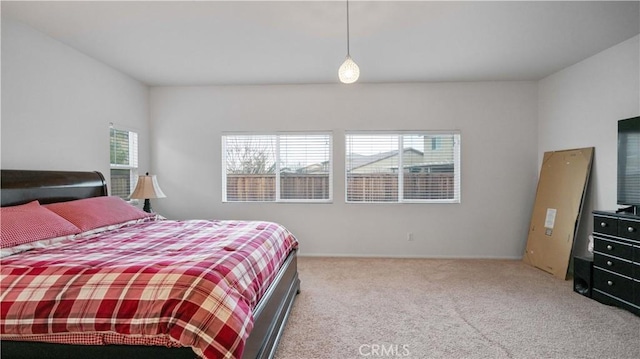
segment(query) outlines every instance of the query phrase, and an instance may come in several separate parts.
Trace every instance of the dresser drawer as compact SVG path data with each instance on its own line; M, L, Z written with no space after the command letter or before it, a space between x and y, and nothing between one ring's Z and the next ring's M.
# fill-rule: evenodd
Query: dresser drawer
M633 277L635 268L636 266L631 262L624 261L616 258L603 255L596 253L594 256L594 266L595 266L609 270L629 277Z
M633 280L603 270L598 268L594 268L594 275L593 282L594 288L600 290L613 296L629 302L634 302L634 288L635 284Z
M607 255L629 260L633 260L633 251L634 249L632 245L596 237L594 240L594 252L598 252Z
M640 222L628 220L620 219L618 223L618 236L621 237L631 239L636 241L640 240Z
M606 234L613 235L618 235L618 219L614 218L599 216L595 215L593 225L594 225L593 232Z
M593 211L594 226L593 237L594 241L593 250L592 298L604 304L617 306L630 311L640 316L640 216L627 213L617 213L613 211Z

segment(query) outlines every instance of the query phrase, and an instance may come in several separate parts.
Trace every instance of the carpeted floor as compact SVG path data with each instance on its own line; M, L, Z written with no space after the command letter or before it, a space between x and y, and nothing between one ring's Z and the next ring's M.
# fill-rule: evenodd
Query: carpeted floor
M544 272L517 261L498 260L386 259L374 258L323 258L301 257L299 261L301 289L276 354L275 359L400 358L640 358L640 318L628 312L593 301L572 291L572 282L559 280Z

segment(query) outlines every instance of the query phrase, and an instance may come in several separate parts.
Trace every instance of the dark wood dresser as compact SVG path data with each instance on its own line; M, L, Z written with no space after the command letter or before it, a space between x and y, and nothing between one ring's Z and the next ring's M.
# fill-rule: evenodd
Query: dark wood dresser
M628 214L602 211L594 211L594 226L593 235L594 239L593 299L605 304L619 306L640 316L640 217Z

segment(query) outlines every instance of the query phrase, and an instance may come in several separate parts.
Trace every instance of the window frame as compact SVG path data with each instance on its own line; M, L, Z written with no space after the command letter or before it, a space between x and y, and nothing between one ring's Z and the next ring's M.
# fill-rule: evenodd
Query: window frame
M461 190L462 186L461 181L461 134L459 130L423 130L375 131L353 131L349 130L345 131L344 142L345 155L344 182L344 199L346 204L451 204L456 204L461 203ZM349 201L349 168L348 137L352 135L385 136L398 136L398 146L397 146L399 162L398 163L398 192L396 201ZM450 199L405 199L404 186L404 171L399 169L403 167L404 151L399 149L404 148L403 141L403 137L410 135L428 136L441 135L454 135L454 141L453 161L454 171L454 198ZM442 141L435 141L440 144Z
M333 142L333 131L277 131L267 132L251 131L239 132L235 131L233 132L223 132L221 135L221 157L222 179L222 203L301 203L316 204L333 203L333 196L334 186L333 181L334 177ZM226 136L275 136L276 147L275 150L275 199L272 201L260 200L262 201L232 201L227 199L227 174L226 141ZM280 136L328 136L328 159L329 163L328 168L328 199L282 199L281 178L280 141Z
M113 195L113 178L111 174L111 170L129 170L130 182L129 194L125 198L118 196L118 197L122 198L128 202L134 204L138 203L138 200L132 199L129 198L137 183L139 172L139 134L136 129L133 129L128 127L110 123L109 130L109 158L110 171L109 178L111 185L111 195ZM111 141L112 131L128 132L129 138L128 150L129 154L128 165L116 164L111 162ZM135 144L134 148L135 152L131 152L132 144ZM132 133L135 134L135 139L130 138Z

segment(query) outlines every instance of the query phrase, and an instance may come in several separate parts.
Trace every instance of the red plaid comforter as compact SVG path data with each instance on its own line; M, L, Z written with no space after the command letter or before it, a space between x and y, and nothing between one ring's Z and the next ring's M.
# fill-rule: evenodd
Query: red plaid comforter
M192 220L188 221L162 220L136 224L96 234L83 236L72 241L58 244L44 250L34 250L3 258L1 263L0 332L2 339L41 340L54 332L60 342L82 342L86 344L107 344L110 337L119 342L139 343L141 338L148 343L193 347L195 353L206 358L240 358L248 335L253 325L252 310L266 290L289 252L298 245L295 239L283 226L268 222L214 221Z

